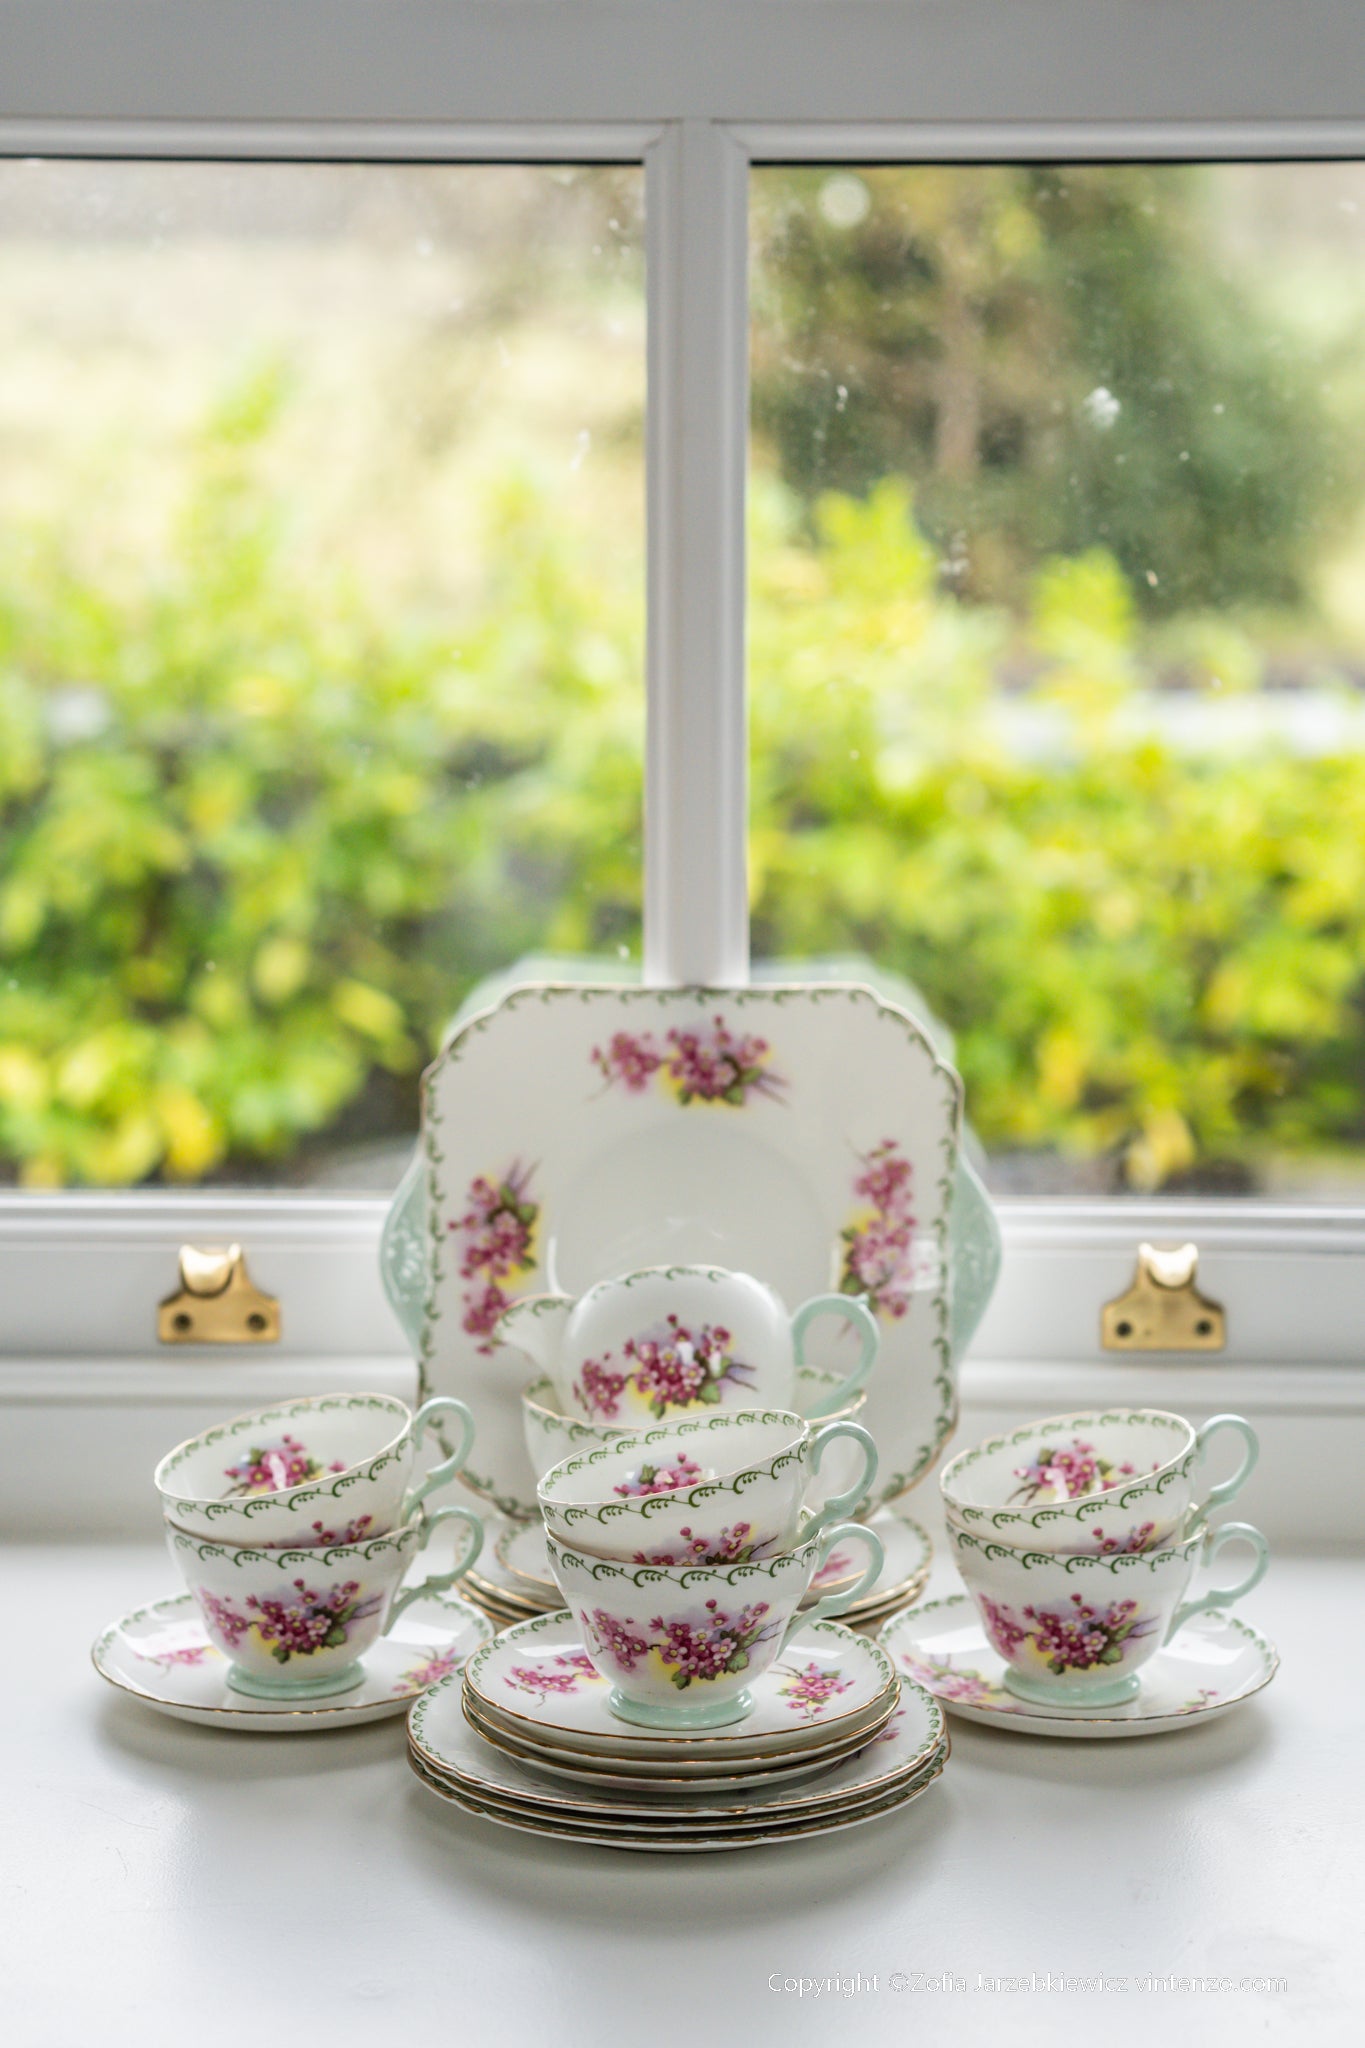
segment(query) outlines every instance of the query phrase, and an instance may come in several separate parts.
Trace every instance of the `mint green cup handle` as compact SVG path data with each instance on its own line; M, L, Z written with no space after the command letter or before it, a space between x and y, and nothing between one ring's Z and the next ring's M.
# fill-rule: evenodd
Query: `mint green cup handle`
M818 1472L825 1449L837 1438L848 1438L858 1443L864 1450L864 1467L856 1482L841 1493L833 1497L819 1510L814 1513L802 1531L802 1541L815 1537L832 1522L849 1514L872 1488L878 1471L878 1455L874 1441L866 1429L858 1424L843 1420L825 1424L811 1440L811 1472Z
M1232 1587L1218 1588L1195 1600L1182 1603L1175 1611L1165 1637L1169 1643L1185 1622L1200 1612L1229 1607L1258 1584L1264 1575L1269 1561L1268 1541L1260 1531L1246 1523L1229 1523L1210 1533L1200 1563L1207 1566L1229 1542L1240 1540L1251 1545L1256 1554L1253 1566L1243 1580Z
M797 1367L805 1366L803 1337L810 1324L821 1317L835 1315L850 1324L860 1337L860 1357L854 1367L827 1398L810 1411L811 1418L825 1415L843 1405L861 1389L867 1380L879 1348L878 1327L864 1297L834 1293L812 1297L795 1312L791 1325Z
M1245 1418L1230 1413L1214 1416L1197 1432L1196 1441L1202 1465L1210 1441L1215 1434L1228 1428L1242 1437L1247 1450L1241 1465L1231 1477L1213 1488L1202 1502L1201 1513L1224 1505L1236 1496L1255 1467L1259 1454L1259 1443L1255 1431Z
M824 1596L813 1608L798 1609L785 1630L777 1655L781 1655L794 1635L814 1621L833 1618L843 1613L870 1589L883 1570L885 1559L882 1543L873 1531L859 1523L845 1522L828 1529L823 1535L812 1579L820 1572L838 1542L857 1539L865 1545L870 1555L867 1568L853 1586Z
M468 1555L451 1571L432 1575L418 1585L401 1590L391 1605L384 1629L385 1634L405 1608L418 1598L448 1589L474 1564L482 1548L484 1537L484 1525L477 1511L461 1506L451 1506L437 1510L425 1520L419 1550L425 1548L436 1528L444 1521L458 1519L470 1526L474 1533L474 1544Z
M473 1443L475 1428L473 1415L463 1402L453 1397L437 1396L424 1403L413 1418L412 1431L414 1445L420 1446L431 1423L443 1415L453 1416L460 1424L459 1442L454 1453L439 1464L405 1494L399 1513L400 1524L408 1521L421 1501L452 1478L462 1469Z

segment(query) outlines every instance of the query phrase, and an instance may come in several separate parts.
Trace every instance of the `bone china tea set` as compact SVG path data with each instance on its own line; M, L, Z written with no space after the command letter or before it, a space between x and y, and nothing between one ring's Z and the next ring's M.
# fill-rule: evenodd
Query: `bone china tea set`
M466 1017L424 1079L422 1152L395 1199L380 1255L386 1288L418 1358L422 1406L371 1393L306 1397L237 1417L169 1451L154 1473L169 1552L188 1590L126 1614L93 1647L101 1676L158 1711L230 1732L303 1733L407 1713L407 1764L445 1805L516 1831L620 1849L676 1854L773 1845L889 1818L934 1784L950 1755L945 1712L1015 1732L1089 1738L1162 1732L1228 1711L1274 1676L1276 1652L1228 1609L1266 1570L1266 1541L1246 1524L1208 1521L1250 1475L1257 1441L1239 1417L1194 1426L1159 1410L1125 1409L1039 1421L956 1456L940 1473L949 1552L967 1592L923 1603L933 1547L898 1500L933 1467L956 1421L955 1367L990 1294L1000 1249L988 1202L960 1151L961 1085L910 1016L854 985L715 990L529 985ZM1222 1436L1241 1439L1238 1471L1209 1485L1205 1453ZM1240 1583L1194 1579L1236 1544L1252 1553ZM483 1509L431 1502L457 1478ZM422 1553L439 1530L444 1568L423 1575Z

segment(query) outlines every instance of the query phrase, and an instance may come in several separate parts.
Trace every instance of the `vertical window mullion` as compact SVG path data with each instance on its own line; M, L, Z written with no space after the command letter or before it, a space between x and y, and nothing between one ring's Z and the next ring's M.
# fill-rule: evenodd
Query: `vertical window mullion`
M748 974L746 690L745 667L745 511L748 372L747 273L747 156L727 128L705 120L672 122L646 155L648 652L645 825L645 979L652 984L744 982Z

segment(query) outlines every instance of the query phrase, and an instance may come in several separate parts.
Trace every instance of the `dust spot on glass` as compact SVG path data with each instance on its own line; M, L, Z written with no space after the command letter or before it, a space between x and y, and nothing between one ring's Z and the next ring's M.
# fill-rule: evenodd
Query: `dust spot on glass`
M848 229L858 226L866 219L871 207L871 195L863 179L852 173L839 173L827 179L820 188L818 203L822 216L831 226Z

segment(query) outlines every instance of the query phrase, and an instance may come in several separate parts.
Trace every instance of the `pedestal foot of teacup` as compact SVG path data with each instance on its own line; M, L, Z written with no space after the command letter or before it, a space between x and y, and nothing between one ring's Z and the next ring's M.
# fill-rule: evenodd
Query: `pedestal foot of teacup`
M234 1665L229 1667L227 1683L233 1690L254 1697L276 1700L286 1700L323 1697L351 1691L362 1683L365 1675L361 1663L355 1662L335 1669L324 1676L299 1679L262 1677L245 1671Z
M637 1725L660 1729L695 1730L719 1727L741 1720L753 1710L752 1696L745 1690L720 1702L668 1705L633 1701L614 1688L609 1697L610 1710L619 1718Z
M1122 1678L1090 1684L1061 1685L1032 1680L1007 1668L1002 1683L1012 1695L1026 1702L1057 1708L1103 1708L1122 1704L1136 1697L1141 1686L1138 1673L1131 1673Z

